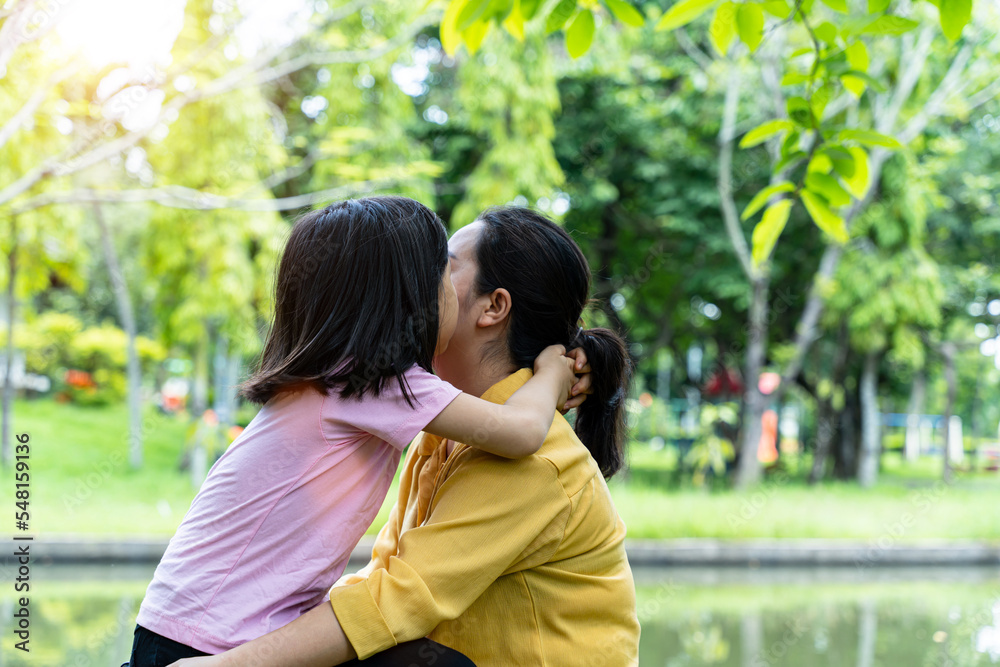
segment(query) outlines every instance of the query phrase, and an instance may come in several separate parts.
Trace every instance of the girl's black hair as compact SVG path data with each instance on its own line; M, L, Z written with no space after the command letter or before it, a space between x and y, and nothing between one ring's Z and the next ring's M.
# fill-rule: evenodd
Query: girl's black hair
M606 328L583 329L577 325L588 301L591 275L589 266L581 250L566 232L542 215L530 209L517 207L498 207L486 210L478 218L483 224L476 251L478 272L475 289L479 296L503 287L511 294L512 304L506 342L511 360L517 367L532 367L535 357L549 344L563 344L569 349L583 346L591 366L594 392L578 409L574 430L590 451L605 477L612 477L623 465L626 436L625 398L630 386L632 366L624 341L614 332Z
M414 200L392 195L342 201L304 215L293 227L277 271L274 320L255 373L241 386L241 394L251 401L263 404L278 392L295 384L309 383L324 393L338 387L341 398L379 394L391 379L397 380L409 405L413 400L403 375L414 363L430 372L438 334L438 308L441 283L448 260L446 231L436 213Z

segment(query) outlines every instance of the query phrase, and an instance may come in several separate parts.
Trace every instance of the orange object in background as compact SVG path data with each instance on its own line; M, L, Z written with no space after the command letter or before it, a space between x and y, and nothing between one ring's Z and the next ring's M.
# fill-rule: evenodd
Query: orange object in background
M758 458L762 463L769 464L775 462L778 458L778 454L776 445L777 441L778 421L778 417L776 411L769 409L764 412L762 419L762 433L758 448Z
M91 374L83 371L70 369L66 371L64 379L69 386L77 388L95 388L96 384L93 380Z
M164 395L162 401L164 410L171 412L176 412L180 410L184 407L185 397L176 395Z

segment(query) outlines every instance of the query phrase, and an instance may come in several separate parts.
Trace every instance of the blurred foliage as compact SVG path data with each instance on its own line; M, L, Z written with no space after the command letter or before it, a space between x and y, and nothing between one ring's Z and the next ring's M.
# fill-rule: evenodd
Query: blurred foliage
M769 275L767 370L785 365L819 260L830 242L844 242L841 264L822 288L827 309L789 399L804 405L803 442L813 442L811 415L825 397L844 422L853 418L861 357L875 351L881 360L879 381L886 411L904 411L916 373L928 377L926 412L943 408L940 345L947 340L958 345L958 413L976 435L993 434L1000 419L999 372L979 347L999 332L989 305L1000 298L1000 106L993 100L973 109L970 93L993 82L1000 61L996 11L976 2L976 20L966 26L964 5L913 4L907 18L898 2L847 8L840 2L756 2L602 3L453 0L428 6L395 0L370 4L306 3L304 28L277 52L276 62L305 62L273 77L238 43L239 3L190 1L168 66L139 74L119 64L55 76L66 64L54 33L16 49L0 82L0 118L11 118L35 92L43 93L36 112L0 146L0 195L54 154L69 168L91 148L132 137L122 115L108 115L130 93L203 94L109 157L68 177L55 167L10 201L0 196L0 251L7 260L0 285L7 285L11 252L17 258L17 346L32 370L60 380L62 368L90 372L105 401L121 397L124 347L116 299L90 203L18 208L43 196L87 187L104 192L185 189L205 197L231 197L230 207L113 201L101 204L136 314L147 381L164 355L193 358L196 376L209 385L214 350L235 351L251 363L269 319L271 278L288 226L307 205L278 210L277 200L330 191L331 197L376 192L404 193L434 207L452 230L468 223L486 206L510 203L534 206L561 222L592 263L594 300L584 315L588 326L607 325L626 333L638 371L636 392L654 392L652 407L636 413L635 436L639 441L685 437L664 399L700 395L709 376L743 368L751 290L725 228L718 185L722 111L732 75L741 84L731 182L741 233L752 243L756 269ZM943 113L903 149L874 130L881 108L876 95L904 78L908 55L928 35L927 62L900 114L903 126L933 107ZM864 194L860 175L882 147L895 150L861 214L842 229L845 214ZM968 55L960 92L937 99L932 93L959 55ZM727 436L695 458L698 469L718 469ZM774 251L753 230L767 210ZM217 95L210 92L249 67L246 80ZM776 89L762 71L768 61L779 69ZM739 396L703 396L711 404ZM774 89L788 102L775 110ZM447 11L438 28L437 6Z
M71 315L48 311L30 322L16 326L14 332L15 346L25 357L25 372L48 376L53 382L54 390L81 404L102 405L120 401L125 397L126 336L124 331L109 323L94 327L84 328L81 321ZM146 373L152 372L166 357L165 348L158 342L139 335L136 341L137 351L142 369ZM77 371L87 374L89 378L82 377L78 383L67 382L67 371ZM0 345L6 344L6 331L0 330Z

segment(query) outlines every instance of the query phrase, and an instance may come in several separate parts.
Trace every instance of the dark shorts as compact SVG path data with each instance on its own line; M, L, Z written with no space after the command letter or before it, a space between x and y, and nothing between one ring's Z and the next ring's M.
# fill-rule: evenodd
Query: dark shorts
M343 665L362 667L475 667L474 663L461 653L425 638L400 644L363 661L352 660ZM166 667L179 659L209 655L205 653L157 634L141 626L136 625L130 662L121 667Z
M157 634L141 626L137 625L135 630L132 651L128 665L132 667L165 667L181 659L191 657L204 656L208 654L172 640Z
M429 639L425 638L403 643L372 656L363 661L353 660L343 663L344 666L361 667L475 667L474 663L464 655Z

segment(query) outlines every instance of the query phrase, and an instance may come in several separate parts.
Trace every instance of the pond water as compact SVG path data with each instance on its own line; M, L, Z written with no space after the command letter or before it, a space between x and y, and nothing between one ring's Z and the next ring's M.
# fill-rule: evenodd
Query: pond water
M820 569L636 568L635 573L642 634L639 659L642 667L718 666L723 667L958 667L1000 664L1000 568L927 569ZM13 592L0 595L0 665L34 667L116 667L127 658L135 616L153 566L37 566L32 569L30 654L14 650ZM590 664L582 655L580 665Z

